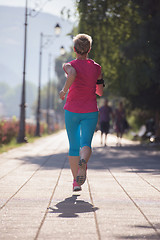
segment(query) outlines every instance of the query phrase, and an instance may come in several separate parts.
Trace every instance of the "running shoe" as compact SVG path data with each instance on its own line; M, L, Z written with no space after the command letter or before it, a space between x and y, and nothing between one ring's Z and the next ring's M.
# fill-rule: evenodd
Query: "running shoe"
M73 182L73 191L81 191L82 190L80 185L78 185L78 184L75 179Z
M86 179L86 176L87 164L85 160L84 159L80 159L79 163L79 167L77 176L76 180L78 184L79 185L85 184L84 183Z

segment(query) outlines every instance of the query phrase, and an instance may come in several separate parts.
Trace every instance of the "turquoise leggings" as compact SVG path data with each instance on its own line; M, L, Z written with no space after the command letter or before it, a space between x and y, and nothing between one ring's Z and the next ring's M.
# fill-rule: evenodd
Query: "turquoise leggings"
M69 156L79 156L80 152L80 148L87 146L91 148L91 143L95 129L97 124L98 118L98 112L84 113L74 113L67 110L65 110L65 120L66 128L68 136L70 148L69 149Z

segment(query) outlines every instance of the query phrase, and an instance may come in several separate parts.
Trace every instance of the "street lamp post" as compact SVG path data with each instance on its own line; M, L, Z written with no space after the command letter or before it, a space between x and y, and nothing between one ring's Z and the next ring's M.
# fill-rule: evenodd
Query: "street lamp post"
M54 111L56 107L56 103L57 97L56 97L58 89L57 90L57 86L53 81L52 92L52 106L51 107ZM60 55L63 56L65 55L66 51L64 46L61 46L60 49Z
M42 58L42 54L43 38L43 33L41 33L40 36L40 44L39 59L39 80L38 84L39 82L38 87L38 98L37 111L36 118L37 116L36 121L36 129L35 136L40 136L40 112L41 96L41 74Z
M25 107L26 109L25 97L26 93L25 92L25 83L26 67L26 59L27 43L27 33L28 17L28 1L26 0L25 13L25 25L24 42L24 53L23 70L23 75L22 92L20 108L20 119L19 128L19 132L17 140L18 143L27 142L25 135Z
M51 64L52 56L53 55L49 54L48 59L48 81L47 96L47 119L46 117L47 122L48 134L50 130L50 118L49 114L50 108L50 93L51 79Z
M25 22L24 41L24 52L23 69L23 74L22 91L21 97L20 112L19 130L19 131L18 135L17 140L18 143L27 142L27 139L25 135L25 120L26 114L25 110L26 106L25 100L26 102L26 90L25 92L26 86L25 86L26 84L26 62L27 44L27 33L28 19L28 15L32 17L35 17L40 11L43 7L39 9L40 10L35 12L37 12L36 15L32 16L32 14L31 14L33 11L29 14L28 13L28 0L26 0L25 7Z
M55 118L55 122L58 123L58 117L56 113L57 103L57 91L58 93L57 85L54 81L53 83L52 88L52 96L51 94L52 98L52 103L51 107L53 112L55 115L54 114ZM61 45L60 50L60 55L63 56L65 55L66 51L63 45L62 47Z
M40 114L41 98L41 79L42 63L42 51L46 44L44 42L45 37L47 39L51 39L49 38L53 39L53 36L51 35L44 35L42 32L40 35L40 48L39 65L39 78L38 95L37 111L36 118L36 129L35 136L40 136ZM61 29L60 25L57 23L54 29L55 31L55 35L58 36L59 36Z

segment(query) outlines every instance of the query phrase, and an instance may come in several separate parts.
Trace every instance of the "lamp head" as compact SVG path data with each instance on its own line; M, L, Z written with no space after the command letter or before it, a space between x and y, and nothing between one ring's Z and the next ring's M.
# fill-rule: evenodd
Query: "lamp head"
M60 25L57 23L55 26L54 31L55 29L55 35L58 36L60 35L61 29Z
M63 55L64 55L66 51L65 50L64 46L61 46L60 50L60 54Z

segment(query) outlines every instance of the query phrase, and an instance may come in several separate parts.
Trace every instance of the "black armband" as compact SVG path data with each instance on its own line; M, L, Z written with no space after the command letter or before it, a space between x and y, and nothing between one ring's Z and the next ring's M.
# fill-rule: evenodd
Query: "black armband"
M102 79L98 79L96 84L103 84L103 87L105 87L104 80Z

